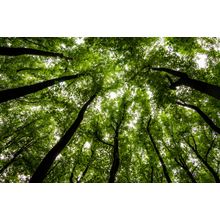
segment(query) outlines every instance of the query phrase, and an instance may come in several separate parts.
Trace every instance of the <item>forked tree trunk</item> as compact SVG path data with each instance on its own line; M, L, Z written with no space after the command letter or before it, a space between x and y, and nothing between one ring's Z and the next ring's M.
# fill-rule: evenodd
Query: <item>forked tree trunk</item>
M190 171L190 170L185 161L184 162L182 158L179 159L175 158L174 159L179 166L182 167L185 172L186 172L192 183L196 183L196 180L193 175Z
M187 74L182 72L166 68L159 68L154 67L150 68L150 69L158 71L163 71L173 75L173 76L180 77L180 79L175 82L171 84L171 88L175 88L178 86L184 85L191 88L196 90L213 97L220 100L220 87L216 85L211 84L194 79L189 78Z
M57 83L57 82L61 82L70 80L78 78L86 74L75 74L77 75L65 76L49 80L31 85L20 87L18 88L8 89L0 91L0 103L2 103L10 100L19 98L27 95L33 93L37 92L53 85Z
M215 180L215 182L220 183L220 179L217 172L213 169L209 163L203 158L195 147L188 142L187 143L188 145L196 155L199 159L209 171L212 175Z
M52 165L56 158L67 145L76 131L80 125L81 121L83 120L84 114L87 109L87 108L91 102L95 99L96 95L95 93L94 95L90 97L90 98L83 106L79 112L77 117L74 122L64 135L59 141L47 154L41 162L39 166L37 168L35 172L31 178L29 182L32 183L38 183L43 182L44 178L46 177L47 173Z

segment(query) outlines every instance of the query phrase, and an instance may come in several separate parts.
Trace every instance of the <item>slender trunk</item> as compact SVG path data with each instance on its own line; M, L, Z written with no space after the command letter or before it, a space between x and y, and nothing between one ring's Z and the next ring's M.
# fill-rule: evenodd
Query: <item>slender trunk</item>
M2 137L0 141L1 141L10 137L11 136L16 135L14 134L18 134L17 137L19 134L19 133L22 129L22 131L29 126L36 122L36 121L41 117L37 118L28 123L27 123L16 128L17 129L13 131L11 128L10 132L13 134L7 134L7 135Z
M38 71L46 69L44 68L30 68L26 67L28 68L21 68L16 70L17 73L23 71Z
M54 52L45 51L36 49L26 48L20 48L4 47L0 47L0 55L5 56L11 56L28 55L35 55L39 56L54 57L58 57L63 58L70 59L72 58L65 57L63 54Z
M175 102L179 105L190 108L196 111L204 120L213 130L219 134L220 134L220 128L216 125L214 123L201 109L200 111L200 108L194 105L186 104L187 103Z
M78 158L74 161L74 165L72 169L71 174L69 178L69 182L72 183L74 183L74 173L76 168L79 163L79 161L81 157L83 146L81 146L80 151L77 155L76 158Z
M151 167L151 183L155 182L154 181L154 169L152 165Z
M196 181L193 175L190 171L189 168L185 162L186 161L184 161L181 159L178 160L177 158L174 158L177 164L184 169L184 170L187 174L191 181L191 182L196 183Z
M91 156L87 165L85 169L82 174L82 175L77 181L77 183L81 183L83 179L87 173L89 169L90 165L91 166L93 159L95 151L93 149Z
M149 136L155 151L157 155L162 166L165 177L168 183L171 183L172 182L170 177L166 166L160 153L153 138L153 137L150 132L150 128L148 127L150 127L151 117L148 122L147 131L147 132Z
M72 170L71 174L69 178L69 181L70 183L74 183L73 176L74 178L74 173L76 166L75 164Z
M118 171L120 162L119 155L119 144L118 140L119 128L116 128L114 140L113 153L113 161L110 172L110 176L108 182L110 183L114 183L115 181L116 175Z
M212 175L215 180L215 182L220 183L220 179L216 171L211 167L207 161L203 159L203 157L199 154L198 150L193 147L188 141L187 143L192 150L200 160L202 162Z
M30 147L33 142L32 140L31 142L30 142L25 146L24 146L14 153L14 154L11 160L6 163L0 170L0 174L2 174L15 160L16 162L17 157L21 155L24 151Z
M175 88L173 87L184 85L196 90L213 97L220 100L220 87L216 85L211 84L194 79L189 78L187 74L182 72L166 68L154 68L153 66L152 70L161 71L163 71L173 75L174 76L180 77L181 78L172 84L171 85L172 88Z
M96 96L96 94L92 95L90 98L83 106L79 112L77 117L72 125L67 131L57 144L50 150L41 162L40 164L33 175L30 180L30 183L38 183L43 182L43 181L46 176L48 171L52 165L56 158L67 145L76 131L80 125L81 121L83 120L84 114L87 109L87 108L92 101L93 101Z
M61 82L78 78L86 74L77 74L75 75L65 76L58 78L53 79L42 82L27 86L25 86L17 88L9 89L0 91L0 103L1 103L14 99L16 99L29 94L34 93L41 90L53 85L57 83L57 82Z

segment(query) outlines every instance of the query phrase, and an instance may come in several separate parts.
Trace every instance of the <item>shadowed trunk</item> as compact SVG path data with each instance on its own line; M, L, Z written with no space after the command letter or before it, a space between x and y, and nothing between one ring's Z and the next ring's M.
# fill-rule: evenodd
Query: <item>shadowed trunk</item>
M87 173L92 163L95 152L95 150L92 150L92 153L88 163L82 174L82 175L77 181L77 183L81 183L83 179Z
M28 68L21 68L16 70L17 73L23 71L40 71L46 69L44 68L32 68L26 67Z
M123 98L122 104L121 108L122 108L120 117L119 118L116 123L116 127L115 128L112 124L112 127L115 133L114 135L113 152L113 160L112 165L110 170L110 174L108 182L110 183L114 183L115 181L116 176L119 169L120 162L119 153L119 132L122 124L125 118L127 106L127 103L125 99Z
M14 99L16 99L29 94L34 93L41 90L53 85L59 82L61 82L78 78L86 74L75 74L77 75L65 76L49 80L31 85L20 87L18 88L8 89L0 91L0 103L1 103Z
M186 163L181 156L179 159L175 158L174 159L179 166L182 167L185 172L186 172L192 183L196 183L196 181L192 173L191 173L189 168Z
M149 182L153 183L154 181L154 169L152 165L151 168L151 176L150 174L151 179L150 177L151 181Z
M200 109L200 108L194 105L186 104L187 103L182 103L178 101L176 103L179 105L190 108L196 111L204 120L213 130L219 134L220 134L220 128L214 124L214 122L201 110Z
M45 51L36 49L26 48L21 48L5 47L0 47L0 55L5 56L11 56L28 55L35 55L39 56L54 57L58 57L68 59L73 59L71 58L65 57L63 54L54 52Z
M115 181L116 175L118 171L120 162L119 155L119 145L118 138L119 130L119 126L117 126L115 133L114 139L113 150L113 161L110 172L110 176L108 182L110 183L114 183Z
M148 122L147 128L147 132L149 136L155 151L158 157L163 169L164 175L168 183L171 183L172 182L170 177L166 166L160 153L153 138L153 137L150 132L150 127L151 117Z
M30 147L33 142L32 140L31 142L30 142L26 145L21 148L17 151L15 152L11 160L9 161L1 168L0 173L1 174L14 162L15 162L18 157L26 150Z
M188 145L196 155L199 159L205 166L209 171L212 175L215 180L215 182L220 183L220 179L217 172L212 168L209 164L200 154L197 149L197 146L193 147L193 145L191 145L189 141L186 141L186 142ZM195 144L195 139L194 142Z
M95 93L94 95L90 97L90 98L83 106L79 112L77 117L72 125L67 131L57 144L50 150L41 162L39 166L37 168L30 180L30 183L38 183L43 182L43 181L46 176L48 171L52 165L56 158L67 145L76 131L80 125L80 124L84 117L84 114L87 109L87 108L91 102L95 99L96 95Z
M174 89L175 88L178 86L184 85L208 95L220 100L220 87L216 85L211 84L194 79L189 78L187 74L182 72L166 68L157 68L153 67L150 69L158 71L163 71L173 75L173 76L180 77L180 79L175 82L171 84L170 88Z

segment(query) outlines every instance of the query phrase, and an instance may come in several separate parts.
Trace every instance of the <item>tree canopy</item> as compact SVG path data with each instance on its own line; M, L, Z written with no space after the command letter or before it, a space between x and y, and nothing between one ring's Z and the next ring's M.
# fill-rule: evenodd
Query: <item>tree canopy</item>
M220 115L218 111L220 107L220 38L194 37L178 37L112 38L76 38L58 37L56 38L0 38L0 174L0 182L33 182L106 183L118 183L207 182L220 182L219 172L220 168Z

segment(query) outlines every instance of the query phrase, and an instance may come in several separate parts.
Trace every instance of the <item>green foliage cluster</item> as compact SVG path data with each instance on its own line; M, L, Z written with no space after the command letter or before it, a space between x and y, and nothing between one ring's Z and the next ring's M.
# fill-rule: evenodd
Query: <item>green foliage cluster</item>
M201 81L213 85L220 86L220 38L177 38L173 37L159 38L60 38L0 38L0 54L3 47L20 48L28 48L62 54L65 58L26 54L17 56L0 55L0 87L0 91L27 86L53 79L71 75L82 74L79 78L62 81L56 80L54 84L38 91L4 102L0 104L0 182L28 182L35 171L47 153L56 145L76 119L79 112L83 105L98 90L97 96L89 106L79 127L60 154L55 159L43 182L70 182L101 183L108 182L115 155L114 146L118 143L119 166L115 173L115 183L156 183L167 182L164 165L172 182L218 182L220 166L220 140L219 133L214 130L197 111L185 106L177 105L178 101L196 106L204 112L216 126L220 126L219 100L212 96L186 85L181 85L172 90L170 84L180 78L165 71L156 71L151 68L167 68L187 73L189 78Z

